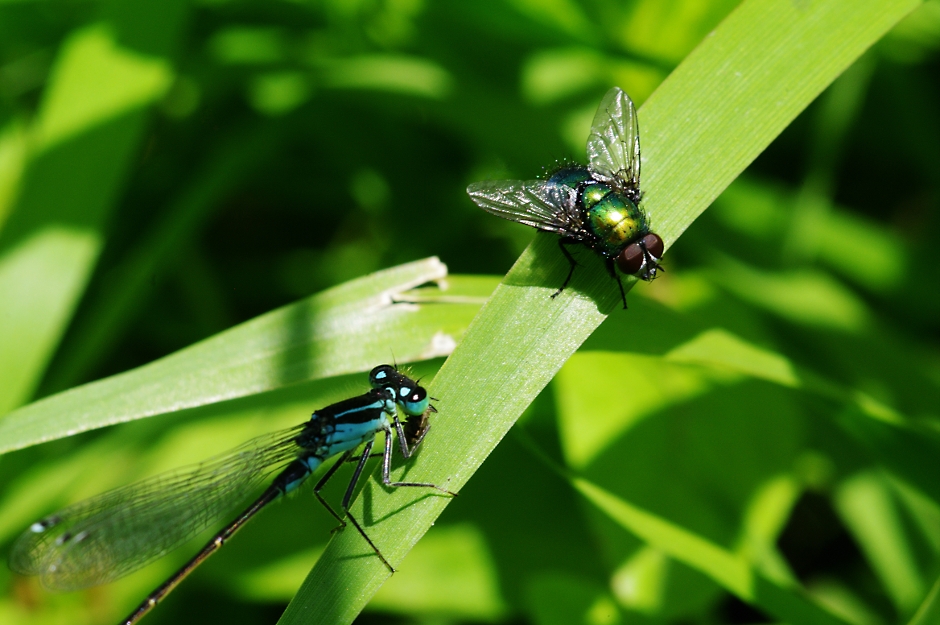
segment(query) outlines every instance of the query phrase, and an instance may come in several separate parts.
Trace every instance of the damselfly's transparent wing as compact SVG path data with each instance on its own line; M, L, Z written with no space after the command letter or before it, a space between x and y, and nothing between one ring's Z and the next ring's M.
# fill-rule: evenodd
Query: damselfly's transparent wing
M497 216L542 230L564 235L580 229L580 218L575 207L577 190L563 185L554 185L542 180L522 181L518 180L479 181L468 186L467 191L473 201L481 208Z
M640 174L640 144L637 118L634 106L630 98L618 87L614 87L606 93L599 106L594 118L587 144L587 151L590 167L596 178L613 185L623 190L638 191Z
M140 568L174 549L206 528L253 493L275 468L297 457L302 450L296 441L303 425L254 438L225 454L122 487L72 505L33 524L15 543L10 558L11 568L20 573L39 576L44 586L56 590L72 590L110 582Z

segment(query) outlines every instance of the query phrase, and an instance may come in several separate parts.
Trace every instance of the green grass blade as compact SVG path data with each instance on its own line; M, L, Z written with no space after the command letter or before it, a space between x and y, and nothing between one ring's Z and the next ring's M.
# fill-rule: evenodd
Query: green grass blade
M449 354L483 301L480 296L463 298L463 303L422 305L409 302L411 288L446 277L446 267L435 257L386 270L336 287L298 303L276 310L143 367L57 394L14 411L0 420L0 453L79 432L154 415L260 393L304 381L367 370L381 362L410 362ZM481 291L478 279L471 288Z
M903 514L895 502L890 485L881 472L870 471L858 473L842 481L835 493L835 504L842 521L857 543L899 614L911 614L916 610L929 585L920 572L917 563L917 546L912 544L911 535L905 531Z
M908 625L929 625L940 621L940 578L934 584L927 596L919 608L917 612L908 623Z
M844 69L919 3L914 0L867 1L856 3L827 0L808 4L771 0L747 0L694 51L639 110L643 140L645 205L657 231L670 245L729 183ZM560 283L567 268L553 236L544 235L527 249L471 326L464 341L445 364L430 387L441 411L420 455L408 470L408 480L433 481L458 491L559 368L617 304L619 294L596 262L577 272L570 289L553 301L548 296ZM345 530L331 542L280 621L286 623L351 623L389 574L355 532ZM448 499L403 488L388 494L372 479L351 509L364 522L373 540L393 564L398 563L446 507Z

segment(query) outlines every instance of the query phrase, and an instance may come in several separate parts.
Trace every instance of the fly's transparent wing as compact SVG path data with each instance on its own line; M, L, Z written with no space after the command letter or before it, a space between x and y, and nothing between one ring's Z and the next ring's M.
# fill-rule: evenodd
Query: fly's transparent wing
M521 181L517 180L480 181L467 187L467 192L471 198L480 208L505 219L518 222L538 229L564 235L580 229L580 219L575 207L576 199L576 190L563 185L554 185L542 180Z
M10 567L21 574L38 575L46 588L67 591L110 582L138 569L169 552L207 527L248 497L275 468L297 457L302 450L296 441L302 425L255 438L225 454L122 487L72 505L34 524L16 540L10 558Z
M591 169L597 178L623 189L638 191L640 174L640 144L637 118L634 106L630 98L618 87L614 87L606 93L599 106L594 118L587 144L587 153Z

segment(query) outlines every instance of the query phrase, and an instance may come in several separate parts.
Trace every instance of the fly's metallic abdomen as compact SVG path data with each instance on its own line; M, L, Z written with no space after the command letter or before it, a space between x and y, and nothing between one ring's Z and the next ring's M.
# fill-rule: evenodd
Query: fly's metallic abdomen
M568 164L560 167L549 175L547 181L547 185L562 185L577 189L585 183L594 181L589 169L585 166Z

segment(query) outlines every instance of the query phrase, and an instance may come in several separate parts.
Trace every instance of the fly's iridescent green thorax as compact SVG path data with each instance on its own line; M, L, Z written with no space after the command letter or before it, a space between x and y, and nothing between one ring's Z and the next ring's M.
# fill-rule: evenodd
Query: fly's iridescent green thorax
M576 190L576 206L585 217L585 225L589 232L598 239L594 249L607 258L615 257L627 246L649 233L649 228L646 216L632 200L610 185L597 180L592 176L588 167L577 165L569 165L560 169L548 178L548 185L563 185Z

